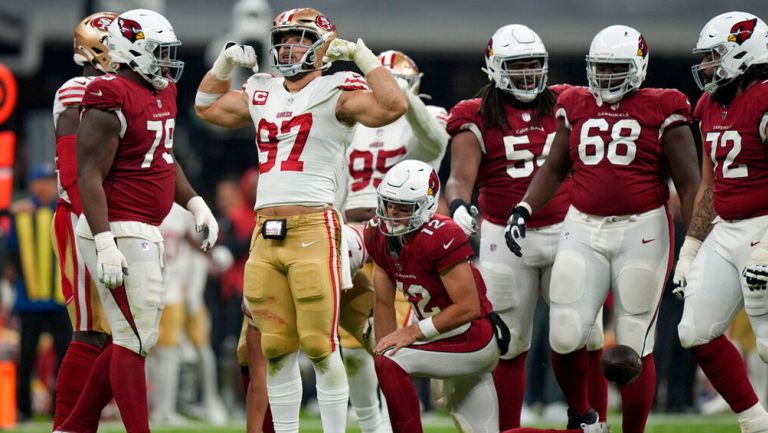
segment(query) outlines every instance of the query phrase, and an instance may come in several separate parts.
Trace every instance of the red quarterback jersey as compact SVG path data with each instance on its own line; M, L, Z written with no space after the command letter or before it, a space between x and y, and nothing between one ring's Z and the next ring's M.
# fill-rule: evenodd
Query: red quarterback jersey
M460 262L469 260L474 254L467 237L461 228L451 218L436 214L416 232L414 236L405 243L398 254L390 253L387 247L387 236L381 231L385 228L379 226L380 222L367 225L365 236L366 248L372 260L388 274L398 289L402 291L420 320L434 315L453 303L440 277L441 272ZM492 307L486 296L486 286L477 268L469 261L481 304L481 318L492 312Z
M137 221L158 226L169 212L175 195L175 166L172 148L176 114L176 86L172 83L162 91L154 92L136 82L117 75L103 75L88 84L81 106L83 111L93 108L115 112L121 125L119 146L112 167L102 183L108 204L108 217L110 221Z
M768 145L765 131L768 126L768 81L762 81L752 86L738 96L726 107L716 102L706 93L699 99L694 112L694 117L700 120L700 127L705 154L713 160L715 173L713 187L715 210L720 217L730 220L736 220L750 218L768 214Z
M637 90L627 95L615 104L598 106L588 89L574 87L563 92L559 97L555 109L557 117L564 119L570 131L569 142L569 152L573 165L571 195L571 202L579 211L600 216L625 215L645 212L658 207L667 201L669 193L666 183L665 157L663 150L663 135L667 129L691 123L690 104L686 96L677 90L645 88Z
M557 129L558 122L554 114L536 121L535 107L523 109L506 104L505 108L508 124L504 131L486 124L480 114L481 98L460 101L450 112L447 129L451 137L466 130L475 134L481 146L482 155L476 183L479 191L478 204L484 218L495 224L505 225L514 206L521 201L532 179L547 157ZM549 203L532 217L528 227L541 227L561 222L564 218L570 203L569 199L570 179L566 178L556 194ZM571 86L565 85L549 86L556 96Z

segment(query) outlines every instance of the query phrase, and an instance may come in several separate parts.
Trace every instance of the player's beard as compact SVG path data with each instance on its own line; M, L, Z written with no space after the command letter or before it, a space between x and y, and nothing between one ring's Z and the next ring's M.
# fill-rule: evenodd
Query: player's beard
M722 86L719 86L715 92L711 96L712 100L721 104L726 105L730 103L734 98L743 81L741 76L728 83Z

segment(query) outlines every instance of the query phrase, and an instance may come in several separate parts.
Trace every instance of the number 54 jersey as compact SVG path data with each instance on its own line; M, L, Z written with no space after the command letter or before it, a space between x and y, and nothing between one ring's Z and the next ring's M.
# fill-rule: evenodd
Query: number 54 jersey
M718 215L727 220L739 220L768 215L768 152L766 132L768 125L768 81L763 81L755 84L739 95L726 107L714 101L706 93L699 99L693 116L699 120L705 155L711 158L715 168L715 174L713 187L714 197L714 207Z
M344 90L368 90L367 84L360 75L350 72L340 72L335 74L316 78L295 94L288 92L284 86L285 78L262 74L256 74L250 77L244 87L248 101L248 108L256 129L256 143L259 153L259 178L255 209L284 205L298 205L319 206L334 202L335 195L342 182L346 150L352 138L354 127L345 125L336 118L336 107L338 99Z

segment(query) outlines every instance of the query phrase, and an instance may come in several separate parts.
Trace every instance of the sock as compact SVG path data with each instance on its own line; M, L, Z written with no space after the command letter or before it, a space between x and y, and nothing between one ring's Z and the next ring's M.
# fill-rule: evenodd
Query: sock
M302 397L302 385L298 362L298 353L294 352L283 356L277 359L268 361L267 388L269 403L272 413L275 433L299 433L299 414Z
M102 409L109 403L113 396L110 383L110 367L114 345L108 344L91 366L88 379L79 399L69 416L59 427L60 430L88 433L95 433L98 427Z
M600 365L601 358L603 353L603 348L593 351L588 351L589 361L588 380L588 398L590 406L597 411L601 422L605 422L607 418L608 390L608 382L605 378L601 370Z
M122 346L113 345L113 353L110 368L110 381L115 400L120 412L126 433L150 433L149 427L147 397L145 370L145 358L138 354Z
M155 397L154 402L153 413L157 415L163 415L176 413L176 405L179 383L179 369L180 365L179 352L178 347L156 347L155 351L151 355L154 359L153 366L150 370L152 371L152 381Z
M378 433L382 421L378 395L378 383L373 358L364 348L344 348L343 359L349 385L349 399L355 410L360 428L363 433Z
M586 414L590 408L588 394L588 386L587 375L589 368L589 358L585 347L567 354L559 354L553 351L551 352L552 365L554 374L562 390L569 408L574 413L580 415Z
M748 379L744 362L738 351L726 337L721 335L708 343L692 348L691 351L707 377L718 392L728 403L735 414L743 412L758 403L758 399Z
M643 433L645 428L646 423L652 407L654 397L656 382L656 372L653 354L650 354L642 358L642 371L639 377L631 383L620 387L622 402L622 409L623 421L622 419L623 432L628 433Z
M218 384L215 355L210 345L206 344L198 349L200 360L202 374L203 390L203 400L206 405L221 405L221 403L218 391Z
M340 353L337 349L324 359L313 363L316 379L317 398L324 432L331 433L345 433L346 429L347 411L349 400L349 388L343 361Z
M86 384L92 366L103 349L99 347L79 341L72 341L69 345L58 372L56 384L56 391L55 414L53 424L54 431L66 420L74 408Z
M262 429L262 433L275 433L275 429L274 427L272 413L270 405L267 406L264 419Z
M374 362L381 389L387 401L393 433L423 433L420 417L420 403L410 376L397 364L387 356L377 355Z
M738 421L741 427L743 432L756 431L763 431L768 425L768 414L761 404L758 403L750 408L738 413L737 414Z
M525 362L528 352L526 351L509 360L501 359L494 370L493 376L499 404L499 429L504 430L520 427L520 416L525 394Z

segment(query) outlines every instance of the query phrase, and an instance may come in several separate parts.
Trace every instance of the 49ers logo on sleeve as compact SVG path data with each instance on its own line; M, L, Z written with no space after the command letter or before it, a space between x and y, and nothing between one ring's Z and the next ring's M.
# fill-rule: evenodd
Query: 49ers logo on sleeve
M334 30L336 25L332 23L326 16L322 15L318 15L315 20L317 26L324 30L329 32Z
M255 91L252 98L252 104L255 105L264 105L266 102L268 98L269 92L265 91Z
M137 40L146 38L140 24L133 20L122 18L118 18L118 24L122 34L124 37L132 42L136 42Z
M728 42L735 42L740 45L752 36L755 27L757 22L756 18L744 21L734 24L730 30L730 33L728 37Z
M638 44L637 56L640 57L645 58L648 54L648 46L646 41L642 33L639 37Z

